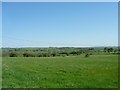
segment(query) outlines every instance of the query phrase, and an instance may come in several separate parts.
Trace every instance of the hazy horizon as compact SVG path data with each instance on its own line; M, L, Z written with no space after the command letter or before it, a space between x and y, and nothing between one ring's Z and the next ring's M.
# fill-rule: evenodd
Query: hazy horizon
M41 47L34 47L30 46L32 47L0 47L3 48L93 48L106 47L120 47L118 46L72 46L74 47L70 46L66 47L60 46L55 46L49 47L51 46Z

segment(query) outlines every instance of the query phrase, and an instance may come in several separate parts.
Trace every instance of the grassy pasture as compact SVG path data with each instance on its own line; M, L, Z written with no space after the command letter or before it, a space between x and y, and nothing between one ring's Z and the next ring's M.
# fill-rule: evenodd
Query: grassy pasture
M22 57L4 57L2 66L3 68L3 88L21 88L19 87L24 88L116 88L118 85L118 59L117 55L93 55L87 58L86 59L83 55L79 56L59 57L40 57L42 58L36 57L26 57L28 58Z

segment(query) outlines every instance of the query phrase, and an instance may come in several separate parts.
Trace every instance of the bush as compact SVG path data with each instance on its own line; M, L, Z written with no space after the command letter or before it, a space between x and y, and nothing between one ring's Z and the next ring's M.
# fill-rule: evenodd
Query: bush
M13 52L8 55L11 57L17 57L17 53L13 53Z
M23 56L26 57L33 57L35 56L29 53L23 53Z
M54 57L58 54L55 53L50 54Z
M47 53L43 53L43 57L47 57L48 56Z
M43 57L43 54L41 53L37 56L39 57Z
M85 57L89 57L91 55L87 53L86 55L85 53Z
M49 57L52 56L48 53L39 53L38 57Z

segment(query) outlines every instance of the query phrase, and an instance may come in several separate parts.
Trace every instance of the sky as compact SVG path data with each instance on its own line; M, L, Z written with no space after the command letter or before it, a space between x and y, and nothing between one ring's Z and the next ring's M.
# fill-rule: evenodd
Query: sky
M117 2L101 2L103 3L97 2L67 2L62 2L64 3L56 2L58 3L52 2L35 2L5 2L2 5L2 26L3 30L2 33L2 37L3 47L81 47L108 46L117 46L118 44L118 6Z

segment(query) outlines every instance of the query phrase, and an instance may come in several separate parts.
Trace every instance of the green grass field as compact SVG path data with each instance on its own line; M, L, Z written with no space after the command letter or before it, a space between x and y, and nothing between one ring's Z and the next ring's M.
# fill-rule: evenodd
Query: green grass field
M48 57L44 58L32 57L26 57L28 58L22 57L7 57L3 58L3 82L3 88L27 88L117 88L118 84L118 57L115 55L93 55L87 58L81 55L81 56L61 57Z

